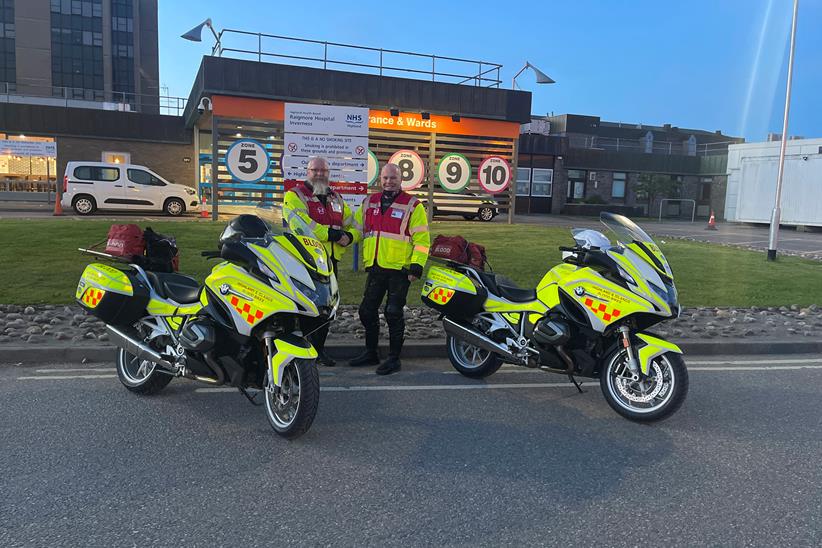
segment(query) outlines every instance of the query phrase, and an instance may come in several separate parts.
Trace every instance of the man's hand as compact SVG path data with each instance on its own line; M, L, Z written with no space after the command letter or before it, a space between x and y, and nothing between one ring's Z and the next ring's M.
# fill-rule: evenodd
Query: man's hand
M423 270L422 266L417 264L411 264L408 270L409 270L408 279L410 283L422 277Z
M344 231L346 232L342 232L342 236L341 237L337 243L342 246L346 247L352 243L353 243L353 236L350 232Z

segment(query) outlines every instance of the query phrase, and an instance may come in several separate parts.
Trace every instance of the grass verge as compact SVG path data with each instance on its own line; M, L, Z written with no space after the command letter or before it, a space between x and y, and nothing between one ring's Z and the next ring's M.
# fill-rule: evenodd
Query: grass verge
M686 306L735 306L739 307L822 304L822 263L790 257L781 257L775 262L766 262L764 253L760 253L693 242L664 240L658 242L671 263L682 304ZM94 259L77 251L77 247L86 247L104 239L111 221L66 219L62 220L0 220L3 244L0 248L0 304L59 304L72 302L77 281L85 265ZM568 230L531 225L514 225L453 222L434 222L431 234L458 234L486 246L489 261L496 271L504 274L525 287L533 287L548 269L560 261L559 245L572 245ZM181 271L202 281L214 263L199 256L201 250L214 249L224 223L194 222L154 222L141 224L162 233L176 236L181 252ZM344 303L354 304L360 301L366 274L352 271L352 256L350 252L341 262L340 284ZM410 289L408 305L419 305L419 281Z

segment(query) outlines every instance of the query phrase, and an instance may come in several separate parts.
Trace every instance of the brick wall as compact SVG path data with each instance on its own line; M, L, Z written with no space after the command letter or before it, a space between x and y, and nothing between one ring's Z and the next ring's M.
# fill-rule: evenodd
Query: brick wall
M192 144L180 144L158 143L118 140L104 140L69 137L56 137L58 155L57 162L58 178L62 178L68 161L102 161L102 152L126 152L131 154L131 163L146 166L170 182L196 187L196 155ZM190 162L185 162L183 158L189 158Z

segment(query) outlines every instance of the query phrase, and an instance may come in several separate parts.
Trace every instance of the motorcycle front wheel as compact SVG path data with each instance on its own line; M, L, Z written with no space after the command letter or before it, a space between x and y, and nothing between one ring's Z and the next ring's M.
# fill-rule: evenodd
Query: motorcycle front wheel
M667 418L679 408L685 400L689 386L688 372L680 354L668 352L657 357L652 362L647 376L634 381L627 363L627 354L623 349L615 352L606 361L607 365L600 373L600 386L606 401L617 413L630 420L641 422L652 422Z
M316 415L319 401L319 377L316 365L313 360L293 360L284 367L282 384L278 388L270 380L270 373L267 377L265 389L265 405L266 415L271 426L277 434L287 439L294 439L306 433L309 429Z

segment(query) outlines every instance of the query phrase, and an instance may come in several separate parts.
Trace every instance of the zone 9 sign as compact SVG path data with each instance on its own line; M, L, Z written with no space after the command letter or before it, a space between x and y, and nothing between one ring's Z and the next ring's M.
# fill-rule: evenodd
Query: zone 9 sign
M418 188L422 183L425 173L425 169L423 161L417 152L410 150L399 150L390 157L389 162L398 166L400 171L401 182L402 190L410 190Z
M249 139L235 141L228 149L225 158L227 168L233 179L246 183L252 183L257 182L263 178L268 170L270 162L270 158L268 153L262 144L257 141Z
M507 188L511 179L511 168L508 162L504 159L498 156L492 156L483 160L479 167L478 174L478 181L481 187L487 192L491 194L495 194L501 192Z
M470 163L466 157L460 154L454 153L448 153L440 160L437 171L437 177L440 184L446 191L455 193L460 191L467 186L470 180L472 171Z

